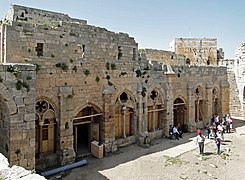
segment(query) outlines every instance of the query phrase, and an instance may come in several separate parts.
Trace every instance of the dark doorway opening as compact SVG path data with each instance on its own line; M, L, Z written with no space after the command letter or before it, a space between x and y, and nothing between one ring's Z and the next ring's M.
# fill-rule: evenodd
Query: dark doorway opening
M90 153L90 135L89 137L90 131L90 123L85 123L87 124L75 125L74 128L74 146L75 146L74 148L76 152L77 156L82 156L87 154Z

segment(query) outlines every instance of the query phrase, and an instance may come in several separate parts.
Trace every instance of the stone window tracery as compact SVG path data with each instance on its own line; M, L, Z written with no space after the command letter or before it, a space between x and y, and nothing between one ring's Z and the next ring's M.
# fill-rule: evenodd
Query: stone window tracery
M36 151L37 159L41 153L54 153L56 149L55 146L56 123L55 112L53 107L52 104L47 101L42 99L43 100L38 100L36 103Z
M117 102L115 106L115 112L114 110L115 116L114 114L115 128L115 138L117 139L121 138L125 138L129 136L131 136L135 134L135 116L134 111L132 107L133 101L131 96L129 96L126 92L122 92L124 93L121 93L117 100Z
M148 106L147 104L148 111L148 132L152 132L158 129L162 129L163 127L163 115L164 109L162 108L162 104L160 100L159 102L159 96L157 91L156 90L152 90L154 91L151 91L148 97Z

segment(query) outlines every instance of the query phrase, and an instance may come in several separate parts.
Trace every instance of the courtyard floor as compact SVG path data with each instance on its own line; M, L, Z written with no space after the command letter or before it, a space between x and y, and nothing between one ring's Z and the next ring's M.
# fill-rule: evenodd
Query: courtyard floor
M205 153L203 156L199 155L198 148L195 142L196 133L188 133L184 134L183 139L170 141L169 139L163 138L156 140L148 147L143 148L136 144L124 148L120 148L117 152L112 153L101 159L98 159L92 156L85 157L88 163L88 165L64 172L50 178L51 179L78 180L103 180L107 179L116 180L136 180L175 179L199 179L197 180L220 179L224 180L228 179L239 180L245 178L245 121L237 121L239 120L233 122L235 130L229 134L225 134L225 140L221 146L221 155L216 155L216 148L213 140L206 139L205 149Z

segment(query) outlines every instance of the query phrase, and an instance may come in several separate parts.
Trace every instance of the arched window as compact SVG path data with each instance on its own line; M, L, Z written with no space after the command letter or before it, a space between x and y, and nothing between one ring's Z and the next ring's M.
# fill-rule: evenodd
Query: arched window
M126 93L127 92L122 92L117 99L117 103L115 105L114 117L115 129L115 138L118 139L122 138L126 138L135 134L135 127L136 129L135 120L135 113L132 107L132 105L134 102L131 96Z
M134 129L135 128L134 123L134 112L132 108L128 108L124 106L122 107L118 106L115 110L115 119L114 117L115 123L115 137L116 139L121 138L125 138L129 136L131 136L135 134Z
M148 97L148 106L147 104L148 112L148 127L148 132L152 132L159 129L163 129L163 117L164 109L162 107L162 102L158 93L157 90L152 90L154 91L151 91Z
M40 154L47 153L54 153L56 149L55 146L56 125L56 121L54 109L53 107L48 101L44 100L38 100L36 103L36 154L37 158L38 158Z

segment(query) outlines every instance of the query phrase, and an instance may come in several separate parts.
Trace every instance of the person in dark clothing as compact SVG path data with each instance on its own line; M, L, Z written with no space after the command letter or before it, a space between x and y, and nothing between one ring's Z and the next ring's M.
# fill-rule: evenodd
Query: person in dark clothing
M177 128L179 133L179 138L183 138L182 135L183 135L183 131L180 124L179 123Z
M169 127L169 137L171 141L173 138L173 126L171 124Z

